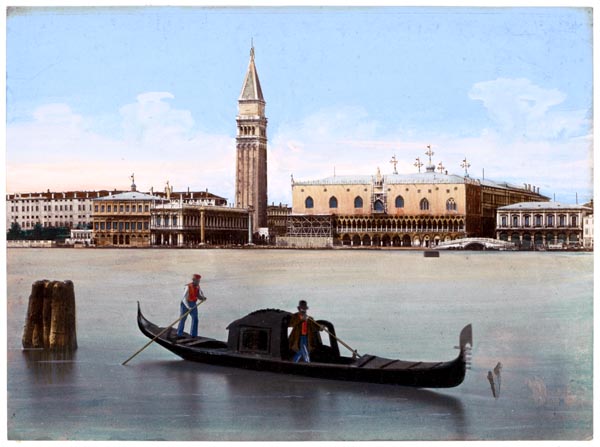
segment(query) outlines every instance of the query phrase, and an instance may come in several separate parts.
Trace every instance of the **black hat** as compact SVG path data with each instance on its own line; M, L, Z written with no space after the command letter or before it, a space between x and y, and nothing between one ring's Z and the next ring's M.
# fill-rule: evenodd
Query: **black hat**
M300 300L298 305L298 309L301 310L308 310L309 308L306 301L304 300Z

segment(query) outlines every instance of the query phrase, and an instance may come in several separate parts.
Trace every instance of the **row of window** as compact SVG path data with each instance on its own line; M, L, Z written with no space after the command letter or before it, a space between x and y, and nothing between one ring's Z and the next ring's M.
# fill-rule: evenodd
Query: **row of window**
M446 210L451 211L457 211L457 206L455 201L453 198L449 198L446 202ZM376 211L385 211L385 206L383 200L377 199L373 204L373 209ZM405 204L403 196L396 196L394 203L396 208L399 209L404 208ZM425 198L422 198L419 204L420 210L430 210L430 205L429 200ZM338 207L338 199L333 195L329 200L329 209L335 209ZM363 201L362 197L358 196L354 199L354 208L359 209L363 208ZM308 209L314 208L314 199L309 195L305 200L305 207Z
M35 220L39 221L42 219L49 221L53 219L69 219L73 220L73 215L65 216L62 215L58 216L36 216L33 215L29 216L18 216L14 218L14 221L17 222L20 220L24 221L25 220ZM89 216L77 216L78 219L85 219L89 218Z
M248 135L252 136L256 135L265 136L265 134L264 129L251 126L240 126L239 130L240 134L240 135L244 135L246 136Z
M542 226L544 221L543 216L541 215L533 215L533 226ZM568 221L566 215L558 215L558 226L562 227L566 226ZM555 226L555 215L546 215L546 226ZM530 215L523 215L522 222L523 226L531 226L532 220ZM520 226L520 216L514 215L512 218L512 226L516 227ZM573 214L570 218L570 224L574 227L578 226L578 216ZM501 218L501 226L504 227L508 226L508 216L503 215Z
M113 235L112 238L112 244L115 245L130 245L131 242L130 237L130 235ZM134 235L131 236L134 239L133 243L143 243L145 238L142 235L138 238ZM100 237L99 238L99 239L103 240L107 238Z
M149 205L126 205L120 204L122 205L114 205L114 207L111 205L94 205L94 211L97 212L127 212L125 213L133 212L133 213L137 212L141 213L142 212L149 212Z
M130 230L137 230L141 231L142 229L147 230L149 229L149 222L120 222L115 221L111 222L94 222L94 228L96 231L109 230L127 231Z
M19 225L24 229L30 228L34 228L37 224L41 224L44 228L51 227L73 227L73 221L59 221L43 222L43 224L38 221L22 221ZM85 225L88 224L84 222L81 224ZM19 222L15 220L16 223L20 223Z
M64 209L62 205L54 205L54 211L73 211L73 205L64 205ZM38 211L39 213L39 206L36 205L34 210L34 205L30 206L21 206L21 212ZM52 211L52 205L44 205L43 211ZM19 212L19 206L11 206L11 212ZM85 205L79 205L78 208L79 211L85 211ZM88 209L91 211L91 204Z
M163 225L165 226L169 226L169 222L171 221L171 225L173 226L177 226L177 222L178 222L177 216L172 216L171 220L168 215L163 217L165 218L163 219L162 220L160 215L157 215L155 219L156 225L159 226Z

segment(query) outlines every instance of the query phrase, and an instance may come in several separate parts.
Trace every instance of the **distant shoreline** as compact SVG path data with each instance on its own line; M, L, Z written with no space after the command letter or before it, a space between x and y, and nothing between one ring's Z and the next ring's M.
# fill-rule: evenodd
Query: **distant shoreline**
M386 246L382 247L368 246L353 247L349 246L317 247L290 247L267 245L246 245L242 246L228 245L211 245L195 246L191 247L187 246L150 246L146 247L126 246L104 246L100 247L94 246L54 245L47 244L41 245L12 245L7 243L6 249L22 249L37 248L60 249L79 249L102 250L118 249L121 250L146 250L150 249L171 250L274 250L311 251L330 251L334 250L343 251L400 251L431 252L438 251L443 252L448 251L457 252L455 251L477 252L481 251L490 252L503 252L507 251L528 252L593 252L593 249L579 248L549 249L542 250L528 249L524 250L472 249L441 248L431 247L394 247Z

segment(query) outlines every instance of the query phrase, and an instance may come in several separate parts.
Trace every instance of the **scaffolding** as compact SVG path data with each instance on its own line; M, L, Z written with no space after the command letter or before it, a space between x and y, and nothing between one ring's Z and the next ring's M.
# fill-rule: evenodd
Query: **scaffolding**
M306 237L333 237L333 231L332 216L328 215L289 215L287 222L287 236Z

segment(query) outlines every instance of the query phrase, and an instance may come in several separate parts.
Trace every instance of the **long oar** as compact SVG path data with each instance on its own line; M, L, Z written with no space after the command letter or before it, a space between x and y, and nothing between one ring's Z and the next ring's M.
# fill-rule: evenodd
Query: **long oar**
M198 307L203 301L199 301L197 305L191 308L157 335L145 345L126 360L121 365L125 365L132 359L140 353L162 335L172 328L172 326L177 323L182 319L186 317L190 312Z
M313 318L309 316L308 318L312 321L324 331L328 334L334 338L339 342L345 347L350 350L355 357L361 358L361 355L358 354L357 350L354 349L347 344L342 340L335 335L330 332L325 326L320 324L313 319Z

